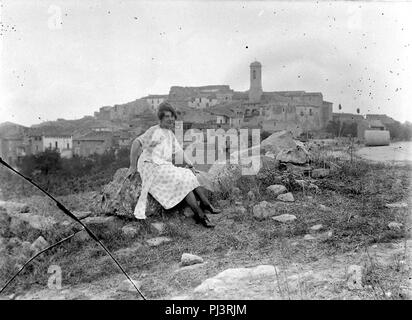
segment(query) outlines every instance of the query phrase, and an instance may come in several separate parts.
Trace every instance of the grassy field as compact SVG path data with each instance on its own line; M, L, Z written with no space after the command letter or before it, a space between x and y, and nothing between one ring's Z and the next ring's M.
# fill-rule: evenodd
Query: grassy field
M263 264L273 264L281 266L286 270L295 264L305 266L320 264L320 269L330 269L333 264L342 264L341 258L361 254L366 267L365 282L372 288L356 295L362 298L372 298L404 299L406 295L402 286L407 281L408 271L404 262L406 252L387 264L380 264L368 250L373 245L401 244L410 238L410 167L406 165L391 166L355 160L338 162L339 168L326 178L315 180L320 192L304 191L293 180L298 177L292 174L268 169L253 177L243 177L226 188L238 187L241 191L240 198L233 197L229 189L213 195L213 201L225 210L222 214L209 217L218 226L212 231L195 224L192 220L174 212L148 218L147 222L133 222L141 231L133 238L126 238L119 229L112 231L96 230L106 245L116 256L130 274L142 281L142 290L149 299L160 299L185 293L191 290L204 279L230 267ZM14 281L5 294L45 289L49 277L48 270L50 265L59 265L63 272L63 286L71 286L101 283L101 291L117 285L120 278L120 272L99 246L87 237L77 236L68 242L38 258ZM252 207L260 201L275 201L266 191L266 187L280 180L285 184L295 197L295 202L286 205L278 212L294 214L297 218L293 223L284 224L271 220L259 221L253 218ZM200 255L208 262L207 266L189 274L174 272L183 252L188 252ZM345 298L348 293L343 289L343 283L332 285L329 292L310 286L304 296L311 298ZM156 248L145 245L145 240L156 235L149 223L159 220L167 225L165 235L173 240ZM72 209L88 208L93 192L59 198ZM11 257L3 266L0 276L0 286L17 269L17 265L23 262ZM315 241L308 241L303 238L314 224L323 224L323 230ZM68 230L62 228L44 236L52 243L70 234ZM408 208L387 208L385 204L399 201L408 202ZM388 229L388 222L401 222L404 226L398 230ZM136 298L132 293L119 293L111 298ZM248 201L246 193L253 189L257 199ZM43 203L40 210L49 211ZM237 208L241 205L245 208L245 213ZM391 292L391 296L385 296L384 292ZM37 197L34 205L40 206ZM38 235L21 235L33 238ZM60 214L54 209L54 216Z

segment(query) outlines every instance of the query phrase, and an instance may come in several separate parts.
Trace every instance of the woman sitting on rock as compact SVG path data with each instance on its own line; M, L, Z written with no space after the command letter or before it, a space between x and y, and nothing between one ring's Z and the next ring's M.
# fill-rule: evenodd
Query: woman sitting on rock
M161 123L151 127L144 133L135 139L132 145L130 159L130 165L128 176L131 179L138 171L142 180L142 187L140 196L134 212L136 219L146 219L145 213L147 196L148 192L166 209L170 209L178 204L184 199L193 211L196 222L208 228L214 227L204 212L204 209L215 215L221 211L213 207L205 195L204 188L200 186L199 182L195 175L195 170L192 163L187 157L172 131L176 118L176 113L173 107L167 102L162 102L158 108L158 117ZM172 162L172 155L180 153L187 168L177 167ZM201 205L199 206L197 200L200 200Z

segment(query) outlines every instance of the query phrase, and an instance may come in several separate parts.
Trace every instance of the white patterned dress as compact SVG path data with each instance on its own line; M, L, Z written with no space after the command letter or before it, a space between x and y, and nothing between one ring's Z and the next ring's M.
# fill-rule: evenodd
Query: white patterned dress
M170 209L182 201L186 196L190 192L200 185L198 180L191 170L186 168L176 167L172 162L173 154L184 153L174 134L171 130L161 128L158 124L150 128L143 134L137 138L142 145L143 151L138 160L137 169L142 179L142 188L140 196L134 211L134 214L137 219L146 219L145 211L146 207L147 195L149 193L166 209Z

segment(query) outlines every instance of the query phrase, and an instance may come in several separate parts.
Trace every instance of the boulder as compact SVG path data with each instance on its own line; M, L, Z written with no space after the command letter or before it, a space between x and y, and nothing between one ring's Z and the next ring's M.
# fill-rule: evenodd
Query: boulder
M131 180L126 178L128 170L127 168L122 168L117 170L111 182L104 187L100 197L97 198L97 201L94 206L96 213L101 214L120 216L125 216L134 218L133 212L141 192L141 179L138 173ZM161 211L162 209L161 205L149 194L147 199L146 216L149 216Z
M190 298L195 300L200 299L226 300L231 299L237 299L241 300L248 299L262 299L262 292L270 292L270 294L265 295L264 299L280 299L281 297L277 293L276 279L279 272L275 266L269 265L263 265L251 268L233 268L225 270L213 277L205 280L193 290L194 295ZM260 287L260 290L255 289Z
M321 230L322 228L323 230L323 225L321 224L317 224L311 227L310 228L311 231L316 232Z
M135 237L139 232L139 228L133 225L127 225L123 227L122 228L121 230L124 235L128 237Z
M286 163L297 164L302 165L307 163L309 159L309 158L308 154L306 150L298 146L294 147L296 148L288 149L280 151L276 157L276 160L282 163Z
M319 207L322 211L329 212L333 210L331 208L326 206L322 204L320 204Z
M394 230L400 230L403 226L403 224L401 223L394 222L390 222L388 225L389 229Z
M18 219L25 221L29 224L31 228L38 230L43 230L41 231L53 229L54 225L55 226L56 222L52 217L48 217L29 213L23 213L19 215L18 214Z
M362 266L356 265L350 265L347 270L347 285L350 290L359 290L363 288L362 281L363 273L364 269Z
M287 191L286 187L282 185L278 184L273 184L275 185L269 185L271 186L267 187L267 191L273 196L276 197L281 194Z
M183 253L181 259L181 266L188 266L196 264L203 263L204 259L199 256L193 254L187 253Z
M277 214L279 209L283 207L281 202L274 203L270 203L266 201L262 201L254 206L253 209L253 215L256 219L261 220L271 217Z
M288 192L288 193L278 195L277 197L277 201L278 200L285 202L293 202L295 201L292 193Z
M316 238L309 234L306 234L303 239L306 240L315 240Z
M227 161L223 162L215 162L209 170L209 176L213 183L214 189L217 191L226 191L230 192L235 184L237 180L239 180L242 175L254 175L259 174L262 170L269 169L274 170L272 169L277 168L277 162L272 158L264 156L258 155L260 156L253 156L241 159L237 164L231 163Z
M141 192L141 179L138 173L131 179L125 179L129 168L122 168L117 170L111 182L104 186L100 196L96 198L94 205L96 213L100 215L102 214L107 215L134 217L133 213ZM160 214L164 209L149 193L147 199L146 212L146 216L150 216ZM213 181L207 172L201 172L197 174L200 185L210 191L214 191Z
M318 178L322 178L326 177L330 174L330 170L328 169L318 168L320 169L313 169L311 174L313 179L314 178L316 179Z
M164 223L160 222L156 222L151 224L152 228L160 235L161 235L165 233L166 225Z
M43 250L49 246L49 243L41 236L40 236L31 244L30 248L32 251L37 253L38 252Z
M114 234L119 232L123 225L122 221L118 218L114 216L97 216L93 217L88 217L82 220L87 225L97 237L110 238Z
M272 218L273 220L284 223L289 222L296 220L296 216L291 214L281 214L283 215L273 216Z
M6 201L0 200L0 207L1 207L7 210L7 212L9 215L13 214L26 213L30 211L30 209L28 205L24 203L15 202L11 201Z
M284 150L296 148L297 145L291 133L285 130L276 132L271 135L262 141L260 145L261 149L266 153L268 153L274 156L278 155L282 150Z
M403 202L398 202L400 203L396 203L386 204L385 207L390 208L406 208L408 206L407 203Z
M156 237L154 238L153 238L146 240L146 243L150 246L158 246L164 243L170 242L173 241L169 238L167 237Z

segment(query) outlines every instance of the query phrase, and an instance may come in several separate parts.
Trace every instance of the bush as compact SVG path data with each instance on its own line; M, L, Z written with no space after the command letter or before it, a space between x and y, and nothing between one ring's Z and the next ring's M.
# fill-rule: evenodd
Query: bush
M61 158L58 152L51 150L35 155L24 156L19 163L18 166L20 172L31 179L47 191L55 195L64 195L81 192L94 191L98 189L111 181L115 172L119 169L129 166L130 149L125 148L117 151L112 150L108 151L101 155L95 154L87 158L80 157L76 155L69 159ZM0 177L6 182L5 187L2 191L2 197L6 199L23 197L40 192L27 182L10 172L5 168L0 171Z

